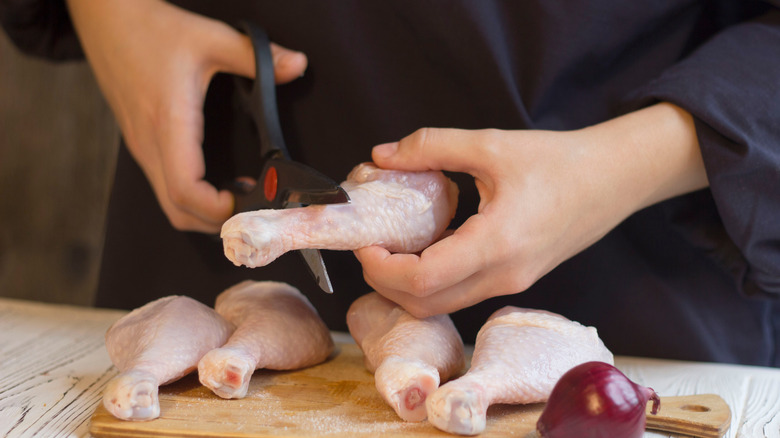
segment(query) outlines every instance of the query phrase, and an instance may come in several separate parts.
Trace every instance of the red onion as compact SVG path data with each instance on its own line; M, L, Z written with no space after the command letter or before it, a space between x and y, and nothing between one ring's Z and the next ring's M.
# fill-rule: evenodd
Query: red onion
M633 438L643 436L646 424L646 406L649 399L653 401L651 414L656 414L660 406L660 398L653 390L634 383L615 367L606 363L593 361L581 364L569 370L557 382L537 423L537 430L542 438L565 438L569 437L588 438Z

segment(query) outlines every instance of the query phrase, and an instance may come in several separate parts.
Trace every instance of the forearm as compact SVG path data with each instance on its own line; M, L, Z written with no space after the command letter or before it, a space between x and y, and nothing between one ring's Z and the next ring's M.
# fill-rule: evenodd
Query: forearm
M580 133L585 136L589 158L593 164L590 175L597 190L602 190L623 208L623 213L627 216L643 208L673 197L694 191L709 186L692 116L686 111L670 103L660 103L584 129Z
M777 219L780 209L780 152L780 125L777 120L780 109L780 59L777 55L780 44L780 7L769 7L765 13L751 20L730 26L711 38L689 56L667 70L637 93L644 100L668 101L684 107L695 117L698 137L707 172L712 198L717 208L717 218L731 242L711 237L704 243L722 269L735 275L742 293L775 298L780 295L780 223ZM698 231L685 228L682 233L691 234Z

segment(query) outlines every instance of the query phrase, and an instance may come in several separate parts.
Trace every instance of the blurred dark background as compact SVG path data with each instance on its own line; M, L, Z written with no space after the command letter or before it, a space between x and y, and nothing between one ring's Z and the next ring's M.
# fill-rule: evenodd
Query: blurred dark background
M111 182L118 141L118 129L86 62L53 63L21 54L0 30L0 296L51 302L92 305L102 244L105 209Z

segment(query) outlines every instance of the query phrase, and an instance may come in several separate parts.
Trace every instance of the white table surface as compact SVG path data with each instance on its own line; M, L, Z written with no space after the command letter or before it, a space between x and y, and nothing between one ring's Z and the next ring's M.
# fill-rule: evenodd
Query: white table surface
M90 417L100 402L104 386L117 372L110 362L104 346L104 333L112 323L127 312L121 311L49 304L0 298L0 437L87 437ZM725 436L745 438L762 437L780 438L780 369L625 357L616 357L616 366L635 382L652 387L662 396L714 393L719 395L729 404L732 414L731 426ZM339 333L334 336L338 342L351 342L347 334ZM662 437L675 435L647 432L645 437Z

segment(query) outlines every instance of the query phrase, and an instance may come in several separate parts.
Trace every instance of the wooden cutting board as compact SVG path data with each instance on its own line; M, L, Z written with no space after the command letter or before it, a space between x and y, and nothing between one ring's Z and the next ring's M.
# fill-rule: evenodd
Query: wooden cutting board
M90 432L95 438L114 437L244 437L248 438L275 437L350 436L355 437L382 436L424 437L453 436L436 429L427 422L409 423L402 421L378 394L371 374L364 368L362 352L353 344L338 343L332 358L320 365L299 371L286 372L259 370L254 374L246 397L238 400L221 399L199 383L195 373L159 389L161 415L158 419L143 422L121 421L109 414L101 404L92 415ZM661 413L670 418L677 432L692 433L707 437L719 437L727 430L730 419L729 408L719 396L662 397ZM479 437L533 437L537 420L543 409L543 403L523 406L496 405L489 408L486 431ZM668 423L654 418L655 428Z

